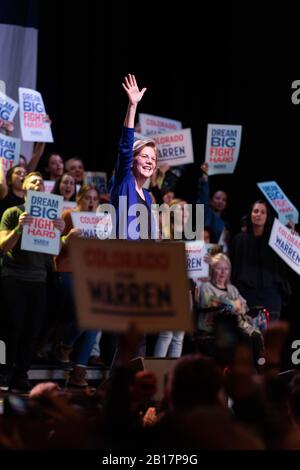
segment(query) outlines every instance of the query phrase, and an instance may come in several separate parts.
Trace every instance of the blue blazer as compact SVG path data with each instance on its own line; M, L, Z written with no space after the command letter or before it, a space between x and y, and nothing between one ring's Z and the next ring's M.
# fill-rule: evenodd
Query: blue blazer
M139 239L139 232L129 235L128 230L128 226L136 217L133 215L128 215L129 208L133 205L139 203L139 201L135 185L135 179L132 172L133 158L134 130L135 129L123 127L122 135L120 140L117 161L116 160L115 172L110 193L111 198L111 202L114 206L116 210L116 232L117 238L136 240ZM147 190L143 189L144 194L147 207L151 214L151 206L152 200ZM119 198L121 196L127 196L127 209L121 206ZM151 217L152 222L151 233L154 234L155 227L153 223L153 217ZM120 222L124 222L121 225L123 229L119 234Z

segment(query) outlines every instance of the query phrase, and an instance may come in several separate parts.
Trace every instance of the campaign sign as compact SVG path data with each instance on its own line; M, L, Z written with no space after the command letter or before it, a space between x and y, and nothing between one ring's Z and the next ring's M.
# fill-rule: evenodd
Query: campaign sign
M139 113L139 121L141 133L145 136L149 136L154 134L167 133L181 129L182 129L182 123L179 121L167 118L151 115L147 114Z
M287 265L289 265L299 276L300 272L300 237L292 233L291 230L286 227L275 218L274 220L269 242L270 247L283 259Z
M208 175L233 173L238 159L240 147L242 129L242 125L230 125L208 124L207 132L206 149L205 160L208 164Z
M213 256L214 256L219 253L223 253L223 247L220 245L211 243L207 243L205 244L208 255Z
M104 194L107 193L107 174L104 172L85 172L84 175L84 183L90 185L94 185L98 190L100 194Z
M298 211L295 207L290 201L280 187L274 180L269 182L265 182L257 183L257 185L272 206L277 213L280 222L285 225L292 220L296 225L299 219L299 215Z
M185 242L185 243L187 270L188 277L192 279L204 278L208 277L209 273L209 265L204 259L205 255L207 255L206 247L204 241L197 240L195 241Z
M63 197L61 196L29 190L27 194L25 206L25 210L33 219L30 225L24 225L22 234L21 249L31 251L58 255L60 250L60 231L55 228L52 221L60 217L63 203Z
M194 159L191 129L185 129L170 133L158 135L153 137L153 139L156 143L159 151L158 164L167 164L171 166L185 165L186 164L193 163Z
M44 191L48 193L51 193L54 187L55 183L55 181L53 180L44 180Z
M111 215L103 212L87 212L72 212L71 215L73 226L76 228L81 229L82 233L81 235L86 238L97 238L104 239L109 238L112 231L112 222Z
M1 90L0 92L0 119L7 121L13 121L14 118L19 106L19 104L15 101L7 96Z
M134 141L147 139L149 137L147 137L142 134L138 132L134 132Z
M0 158L3 158L2 162L5 174L11 167L19 163L20 147L21 142L20 139L8 136L2 135L1 133L0 138Z
M19 90L20 116L20 124L23 141L42 142L53 142L53 138L50 124L47 120L47 115L41 94L34 90L20 87Z
M146 241L104 240L73 238L70 242L70 253L75 285L74 289L79 323L82 328L97 329L112 331L126 331L133 321L140 332L158 332L164 330L179 330L192 331L192 317L189 304L189 293L186 272L186 261L184 244L178 243L155 243Z
M6 85L5 81L1 80L0 81L0 93L1 91L4 95L6 91Z
M69 211L74 209L76 206L77 205L75 201L65 201L64 199L62 209L62 213L67 210Z

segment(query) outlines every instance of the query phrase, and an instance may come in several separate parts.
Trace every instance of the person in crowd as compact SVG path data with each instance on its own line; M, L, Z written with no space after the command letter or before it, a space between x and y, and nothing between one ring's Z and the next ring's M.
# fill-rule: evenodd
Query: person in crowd
M134 75L129 74L122 85L128 97L129 101L122 134L119 146L119 152L115 168L115 172L113 184L111 191L111 201L116 209L116 214L117 236L119 233L119 229L121 228L120 238L131 239L150 238L152 225L151 210L151 199L149 193L143 187L144 183L152 176L157 164L157 150L155 142L151 139L140 140L134 141L134 122L138 103L142 98L146 90L144 87L140 92ZM132 233L124 230L126 225L128 229L135 217L124 211L120 210L119 201L120 196L127 196L128 211L135 204L140 203L146 208L148 216L144 223ZM128 220L124 225L124 218ZM142 226L145 225L148 230Z
M141 100L147 88L139 90L134 74L126 76L122 85L128 97L128 105L126 113L113 177L110 183L110 200L116 210L116 236L121 239L134 240L154 238L156 235L156 227L151 212L151 205L152 201L148 191L143 188L144 183L152 176L156 168L157 164L158 151L155 143L153 139L138 140L134 143L134 123L138 104ZM113 364L117 358L118 352L118 335L108 333L103 335L103 341L108 343L103 358L105 362ZM136 204L140 204L146 215L141 224L134 224L137 214L129 215L129 210ZM145 337L136 354L144 356L146 351ZM120 196L125 196L127 199L127 207L120 206Z
M175 194L173 189L169 187L164 187L164 189L162 192L162 187L164 180L166 172L170 169L170 165L163 164L156 168L156 171L153 172L150 183L149 190L154 197L157 204L162 204L163 202L168 203L171 199L175 198ZM169 195L169 191L170 192L172 196Z
M202 308L217 307L226 307L227 310L238 316L238 325L242 331L250 337L253 349L253 355L255 363L263 356L263 342L261 334L251 323L251 319L247 317L247 303L238 290L230 281L231 271L231 263L229 257L221 252L211 258L211 280L200 285L200 304ZM211 313L204 313L202 316L200 313L198 327L200 330L210 332L212 328L212 324L213 318Z
M268 243L272 225L271 215L267 203L263 200L257 200L250 208L247 218L247 231L237 234L232 241L230 253L232 265L232 280L233 282L246 300L249 307L259 306L263 306L269 310L271 321L278 320L283 306L283 302L287 300L291 292L290 286L287 277L288 272L286 266L276 253L272 249Z
M88 386L86 379L86 369L93 346L96 340L97 331L83 331L78 328L75 316L76 306L75 308L73 278L70 263L68 247L71 238L80 236L81 230L73 227L71 215L72 210L63 211L62 217L65 222L65 228L63 233L62 242L63 246L59 256L55 258L55 269L59 276L62 311L66 318L66 324L62 336L62 341L57 347L55 353L56 358L62 363L66 364L70 363L70 355L74 347L74 358L75 366L70 375L69 386L83 388ZM99 204L100 197L96 188L92 185L83 185L77 195L76 199L77 205L73 211L78 212L88 211L95 212Z
M34 172L43 153L45 146L45 142L37 142L34 147L31 159L28 164L25 156L20 155L18 164L13 166L8 170L6 176L5 174L2 157L0 159L0 220L3 213L7 208L20 205L24 203L24 193L22 188L22 184L27 173Z
M64 174L59 177L58 177L52 190L52 193L55 194L60 195L64 197L64 201L75 201L76 197L76 185L75 180L73 176L67 173L64 173Z
M209 189L208 166L207 162L201 165L202 175L199 179L198 186L197 203L204 204L205 208L204 215L204 222L205 226L210 227L212 236L211 243L215 243L223 246L223 251L226 253L229 239L229 223L225 216L225 211L227 207L227 193L222 190L215 191L211 199L210 198Z
M65 163L65 168L66 172L67 172L74 177L76 184L82 185L84 180L84 166L83 162L80 158L76 157L75 157L68 159Z
M64 174L64 162L61 156L57 153L50 153L47 158L46 164L44 170L43 175L45 179L55 181Z
M1 324L4 334L3 338L6 345L6 364L0 367L0 389L5 390L9 388L28 393L31 387L27 375L30 365L35 345L43 320L46 301L46 285L47 265L51 262L50 255L38 252L33 252L21 249L21 237L23 229L32 222L32 218L25 210L24 205L16 207L11 207L4 212L0 226L0 248L3 253L3 260L1 286L1 299L2 303L1 314ZM43 191L44 187L42 175L36 171L27 175L23 182L23 190L26 196L27 190L38 191ZM55 228L62 232L65 226L63 219L54 219L53 223Z
M25 192L23 188L23 184L27 173L26 169L25 169L19 165L15 165L8 170L6 176L5 176L3 167L2 163L2 159L0 159L0 219L4 211L10 207L23 205Z
M170 240L185 240L184 227L188 220L190 214L189 213L187 202L181 199L175 197L169 204L170 209L175 209L176 215L172 210L170 213L170 224L164 224L164 221L162 220L163 239ZM159 333L154 348L154 357L170 357L177 358L181 356L183 347L184 331L164 331Z

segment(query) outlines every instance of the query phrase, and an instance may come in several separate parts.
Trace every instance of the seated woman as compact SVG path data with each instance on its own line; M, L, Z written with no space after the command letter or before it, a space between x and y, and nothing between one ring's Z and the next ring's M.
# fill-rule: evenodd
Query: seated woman
M246 315L248 309L246 301L240 294L237 288L230 283L231 263L227 255L220 253L212 257L211 264L211 280L202 284L200 288L200 305L202 308L217 307L225 307L234 314L238 315L238 326L251 338L255 360L261 357L263 349L263 342L261 334L251 323L251 318ZM198 323L198 328L202 331L209 333L213 331L213 313L205 313L200 316Z

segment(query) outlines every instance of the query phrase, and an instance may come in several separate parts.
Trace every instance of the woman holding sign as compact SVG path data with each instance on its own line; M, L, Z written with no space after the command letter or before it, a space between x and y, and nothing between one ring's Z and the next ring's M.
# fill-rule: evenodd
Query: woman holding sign
M246 300L249 307L263 306L269 310L271 321L279 320L284 298L287 298L290 294L290 287L287 277L287 272L286 267L279 257L268 244L272 225L270 210L266 202L262 200L258 200L251 207L247 219L247 231L237 234L233 240L231 246L232 278L233 282Z
M21 392L28 392L31 387L27 373L30 367L33 353L42 325L45 313L47 268L51 263L51 255L38 251L29 251L21 248L22 231L29 230L34 218L24 211L26 207L22 206L8 208L3 215L0 226L0 248L3 253L3 260L1 286L1 330L6 346L6 364L0 366L0 390L6 390L10 389ZM26 196L28 190L42 192L45 186L40 172L33 172L24 177L22 188ZM52 220L55 228L62 232L65 226L64 222L60 217Z

